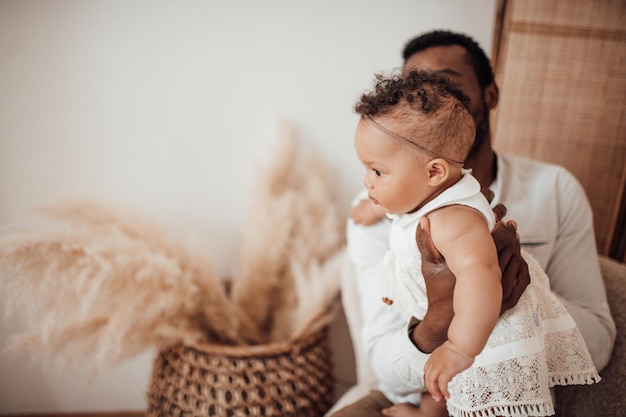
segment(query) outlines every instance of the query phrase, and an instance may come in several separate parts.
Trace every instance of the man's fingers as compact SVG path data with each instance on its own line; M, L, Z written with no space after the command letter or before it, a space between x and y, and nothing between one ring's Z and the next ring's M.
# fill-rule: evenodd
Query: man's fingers
M530 277L528 273L528 267L521 254L517 224L513 221L503 222L499 220L494 228L492 235L498 251L498 259L500 268L502 272L502 285L503 295L501 313L515 306L524 290L530 281Z
M488 188L482 188L481 191L488 201L490 202L492 201L494 196L494 192L490 189Z
M508 266L507 264L507 270L503 274L503 295L500 315L516 305L521 295L527 284L521 285L520 278L520 273L519 273L522 263L518 258L514 258Z
M429 221L428 217L422 217L416 235L419 250L422 256L422 269L428 302L428 309L422 321L412 332L414 344L424 352L431 352L447 339L447 330L454 314L453 309L453 294L455 282L455 277L448 268L443 257L436 248L431 238Z
M530 283L531 280L528 268L528 265L524 259L521 258L516 279L513 284L509 297L514 300L518 300L521 296L525 289Z
M418 248L422 256L423 260L428 261L434 263L438 263L444 261L441 255L434 245L430 232L430 224L429 220L427 216L423 216L420 220L420 226L417 231L417 240Z
M507 265L511 258L515 255L514 248L510 245L501 245L503 246L498 245L497 248L499 265L502 271L506 265Z
M505 206L502 204L497 204L493 209L496 219L496 221L502 220L502 219L506 214L507 210ZM482 188L481 191L488 201L491 203L494 197L494 193L491 189L487 188Z
M507 210L505 206L501 204L497 204L493 209L496 219L496 221L499 221L503 219L507 212Z
M509 257L520 252L519 241L519 237L517 233L516 224L513 222L509 222L505 223L499 220L492 231L492 235L497 248L499 257L506 255L508 250L510 252Z

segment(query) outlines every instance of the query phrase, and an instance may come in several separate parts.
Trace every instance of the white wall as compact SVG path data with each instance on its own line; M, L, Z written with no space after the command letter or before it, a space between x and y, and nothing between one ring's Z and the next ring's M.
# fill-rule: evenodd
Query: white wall
M221 274L228 274L236 253L256 166L267 158L266 150L273 142L273 122L275 114L289 119L335 168L341 200L345 207L361 183L362 171L353 153L352 137L356 119L351 110L355 100L371 83L373 73L400 65L403 42L418 33L435 28L449 28L468 33L490 52L496 0L456 0L434 1L402 0L329 0L307 1L280 0L188 1L123 0L65 1L0 0L0 224L20 222L30 208L63 198L90 198L129 204L162 221L190 231L206 241L207 250ZM0 358L0 413L97 410L142 410L153 354L148 353L88 382L84 365L59 371L38 362L30 364L28 355ZM0 344L4 344L7 335L28 325L19 316L1 326Z

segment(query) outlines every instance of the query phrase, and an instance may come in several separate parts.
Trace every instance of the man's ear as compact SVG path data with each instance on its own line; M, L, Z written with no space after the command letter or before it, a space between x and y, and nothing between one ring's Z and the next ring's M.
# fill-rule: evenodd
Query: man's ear
M494 80L490 85L483 89L484 100L487 108L491 110L497 106L499 98L499 90Z
M449 163L445 160L441 158L437 158L432 160L427 164L428 174L429 179L428 180L429 185L434 186L438 186L443 183L447 180L450 174L450 168Z

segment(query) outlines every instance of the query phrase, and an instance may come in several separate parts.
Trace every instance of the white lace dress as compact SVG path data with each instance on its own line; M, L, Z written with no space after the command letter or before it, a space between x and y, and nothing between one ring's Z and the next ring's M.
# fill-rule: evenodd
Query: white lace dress
M529 254L522 253L530 269L531 282L514 308L504 313L494 329L483 351L478 355L470 368L454 377L448 386L451 396L447 402L448 412L454 417L505 416L545 416L555 414L549 388L555 385L590 384L600 380L584 341L575 323L562 303L551 293L548 278L539 265ZM422 320L427 309L426 291L421 271L421 256L416 244L415 236L420 217L437 208L455 204L463 204L477 209L486 217L491 229L495 222L491 208L480 192L479 183L467 172L460 181L415 213L391 216L390 250L385 257L387 272L387 297L393 300L392 308L408 321L412 316Z

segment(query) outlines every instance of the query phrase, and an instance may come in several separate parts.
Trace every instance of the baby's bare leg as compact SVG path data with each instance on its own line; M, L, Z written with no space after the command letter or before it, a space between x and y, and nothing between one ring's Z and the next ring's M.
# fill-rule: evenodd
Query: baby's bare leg
M408 403L397 404L382 410L382 415L386 417L448 417L445 401L436 402L431 395L423 392L420 404L419 405L415 405Z

